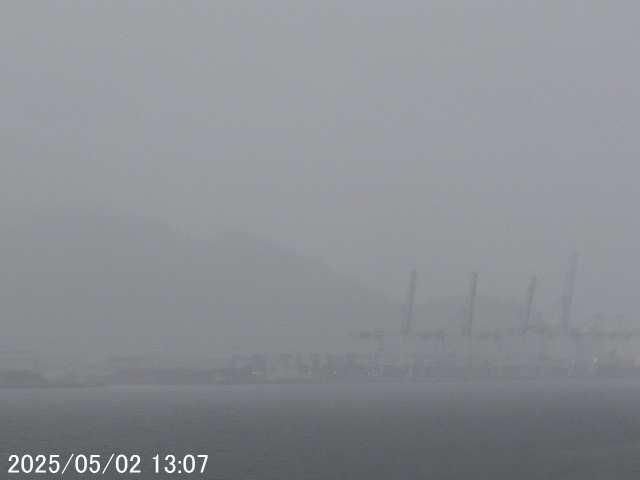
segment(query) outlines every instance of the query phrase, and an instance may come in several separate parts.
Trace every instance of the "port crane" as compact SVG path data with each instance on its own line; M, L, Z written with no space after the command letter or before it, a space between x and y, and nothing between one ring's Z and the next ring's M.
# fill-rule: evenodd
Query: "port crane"
M421 332L409 332L412 337L417 337L424 340L436 338L442 340L448 335L456 335L455 332L448 332L451 326L457 322L461 322L461 329L458 335L468 337L473 336L473 324L475 309L477 287L478 277L477 272L472 272L472 275L467 306L462 310L453 316L438 330Z
M400 327L402 358L401 362L403 367L405 362L405 350L408 346L407 339L411 334L412 326L417 276L416 270L411 270L410 277L409 286L406 303L403 309L402 321ZM391 335L397 335L397 333L379 330L365 330L349 332L348 337L369 341L374 340L376 347L372 356L373 363L377 368L380 357L384 349L384 338Z
M566 282L565 289L562 299L562 306L563 308L561 321L561 325L564 330L568 330L570 326L572 302L574 292L577 257L577 253L573 253L570 258L569 263Z
M521 324L520 324L518 333L521 335L526 335L529 329L531 319L533 302L537 283L537 276L534 274L532 274L530 280L529 287L528 287L526 300L523 318Z
M554 315L556 321L550 322L534 312L534 302L538 281L534 273L529 278L521 309L515 316L513 323L491 331L480 331L476 323L476 309L478 274L472 271L465 307L437 327L415 332L414 317L414 303L416 288L416 271L411 271L408 290L399 331L370 330L350 333L350 336L374 342L376 349L372 359L377 368L385 339L391 336L400 339L401 355L399 369L405 375L420 377L421 368L425 375L452 372L471 374L482 372L489 374L498 374L506 372L510 374L541 375L564 372L570 375L582 372L594 372L631 365L620 348L621 342L640 337L640 330L623 328L622 316L615 317L618 326L602 325L598 328L584 329L573 323L572 312L577 266L577 254L573 253L569 257L563 289L555 305L560 308L559 315ZM420 356L414 358L411 351L413 338L431 342Z

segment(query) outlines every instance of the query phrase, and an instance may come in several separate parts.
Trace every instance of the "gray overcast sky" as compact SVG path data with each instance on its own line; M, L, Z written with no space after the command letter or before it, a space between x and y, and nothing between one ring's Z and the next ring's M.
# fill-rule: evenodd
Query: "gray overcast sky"
M210 235L234 227L261 234L401 299L412 267L420 271L418 299L466 291L471 270L478 270L482 294L524 297L528 275L535 270L539 278L538 308L547 312L562 288L569 253L579 252L575 315L624 313L640 318L640 235L638 207L640 196L640 1L439 2L359 2L221 2L3 2L0 6L0 201L4 212L41 209L54 205L104 207L158 219L191 234Z

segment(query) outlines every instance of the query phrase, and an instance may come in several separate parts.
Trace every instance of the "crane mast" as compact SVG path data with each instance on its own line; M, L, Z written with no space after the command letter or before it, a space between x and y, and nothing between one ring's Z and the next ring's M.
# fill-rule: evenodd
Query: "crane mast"
M520 327L520 334L524 335L528 332L530 320L532 312L532 308L536 287L537 282L537 278L534 273L531 277L528 289L524 315L522 323Z
M414 301L417 275L415 270L412 270L410 276L410 281L406 305L405 310L405 318L403 323L401 327L401 333L404 335L410 335L412 328L412 322Z
M562 297L562 312L561 325L563 329L568 329L570 324L571 312L575 280L575 276L577 260L577 253L573 253L570 257L567 273L567 277L565 286L565 290Z
M465 335L470 335L472 331L474 313L476 296L477 282L477 273L473 272L471 281L469 303L467 309L467 316L466 320L464 324L462 333Z

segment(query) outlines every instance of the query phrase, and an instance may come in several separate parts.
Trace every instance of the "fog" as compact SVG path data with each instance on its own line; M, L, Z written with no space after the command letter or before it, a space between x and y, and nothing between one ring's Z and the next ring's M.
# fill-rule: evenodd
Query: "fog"
M418 271L417 304L466 295L471 271L477 271L479 296L524 302L530 274L538 275L534 309L551 319L564 287L569 254L578 253L572 321L585 327L596 314L606 323L623 314L632 329L640 329L640 266L637 203L640 193L639 128L640 124L638 2L537 2L528 4L496 2L137 2L4 2L0 8L0 212L4 224L0 252L4 265L1 319L6 323L5 350L27 343L50 352L78 351L86 355L103 343L116 353L207 351L210 335L226 346L244 342L248 349L279 349L289 341L305 351L319 334L334 346L345 333L336 329L392 328L401 314L411 269ZM247 241L261 260L226 250ZM208 324L212 308L222 317L219 328ZM188 336L180 325L209 326ZM300 322L314 325L296 334Z

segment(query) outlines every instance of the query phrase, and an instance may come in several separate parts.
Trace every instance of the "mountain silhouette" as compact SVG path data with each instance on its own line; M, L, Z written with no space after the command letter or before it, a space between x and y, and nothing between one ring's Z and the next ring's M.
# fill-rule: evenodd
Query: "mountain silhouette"
M51 355L112 356L126 355L217 356L259 353L340 353L353 348L354 340L348 332L366 329L397 330L403 308L381 294L269 240L237 230L225 233L207 241L194 239L148 220L100 212L76 214L36 215L17 222L5 222L0 257L4 273L0 279L0 314L4 331L0 343L2 350L26 350Z

